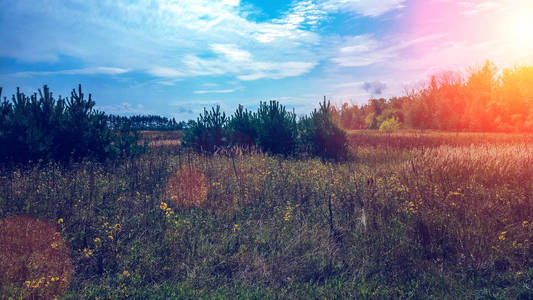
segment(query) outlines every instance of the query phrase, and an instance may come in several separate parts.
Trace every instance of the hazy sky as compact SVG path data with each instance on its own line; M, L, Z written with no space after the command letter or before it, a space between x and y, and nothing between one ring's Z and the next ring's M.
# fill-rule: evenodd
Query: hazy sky
M385 97L402 94L405 88L417 85L431 74L448 70L465 71L469 66L482 64L485 59L490 59L500 67L533 63L533 0L454 1L450 0L317 0L288 1L216 0L73 1L57 0L0 0L0 84L4 89L4 95L13 93L18 85L28 94L47 83L56 95L68 95L70 89L81 83L87 93L91 93L99 108L109 113L130 114L158 114L184 119L194 118L203 108L219 104L229 113L240 103L252 109L262 100L276 99L300 113L306 113L316 106L323 94L335 102L365 103L369 97Z

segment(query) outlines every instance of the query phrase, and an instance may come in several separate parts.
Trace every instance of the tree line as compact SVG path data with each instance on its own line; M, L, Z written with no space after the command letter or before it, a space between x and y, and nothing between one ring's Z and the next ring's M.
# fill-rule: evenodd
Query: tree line
M111 114L106 116L106 118L109 126L114 129L119 128L124 124L128 124L132 129L139 130L169 131L174 130L183 130L188 124L184 121L177 122L174 118L168 118L163 116L155 115L143 115L123 116Z
M332 108L332 117L339 126L345 129L372 129L393 130L402 128L411 129L431 129L449 131L533 132L533 66L516 66L501 70L488 60L483 66L470 68L466 74L455 72L444 72L433 76L422 88L409 90L404 96L387 99L370 99L366 105L350 105L346 103L341 106Z
M71 91L71 96L67 98L55 97L46 84L39 91L28 96L18 89L9 101L6 96L0 103L0 163L17 163L42 160L71 161L78 161L84 159L98 160L102 161L122 157L131 156L141 151L141 147L137 145L138 135L128 122L124 122L114 129L109 126L107 116L94 108L95 104L90 93L87 99L80 85ZM0 87L0 100L2 91Z
M341 159L347 156L347 146L345 132L336 126L331 118L331 106L326 100L308 116L297 119L296 114L288 110L277 101L261 102L257 112L248 111L240 105L234 114L230 116L221 111L219 106L204 111L197 119L186 122L177 122L173 119L153 115L128 117L124 116L108 115L96 109L90 93L86 99L80 84L77 90L73 89L69 98L55 97L46 85L35 93L28 96L19 90L9 100L5 96L0 104L0 163L24 163L29 161L52 160L67 162L87 159L103 161L124 157L130 157L144 151L144 147L139 144L139 130L185 130L184 145L197 151L212 153L218 150L235 146L244 147L255 147L272 154L292 155L304 153L321 156L326 159ZM2 91L0 87L0 100Z

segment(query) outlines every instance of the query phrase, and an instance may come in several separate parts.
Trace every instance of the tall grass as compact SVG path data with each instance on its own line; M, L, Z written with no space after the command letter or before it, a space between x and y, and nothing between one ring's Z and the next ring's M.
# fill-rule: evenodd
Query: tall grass
M354 161L332 163L310 158L290 159L262 154L257 151L238 151L201 155L178 148L160 147L138 157L108 164L84 162L66 167L55 163L37 164L2 170L0 177L0 217L27 215L54 223L71 250L74 270L65 298L136 297L228 298L237 295L243 298L311 298L320 296L353 298L426 297L531 297L533 220L531 195L533 188L533 145L523 137L516 137L517 142L483 143L484 137L474 135L456 138L443 133L441 142L413 147L403 146L404 141L391 134L375 134L375 140L353 144ZM40 274L24 273L1 283L0 294L18 296L36 292L23 284ZM431 133L431 139L438 139L438 133Z

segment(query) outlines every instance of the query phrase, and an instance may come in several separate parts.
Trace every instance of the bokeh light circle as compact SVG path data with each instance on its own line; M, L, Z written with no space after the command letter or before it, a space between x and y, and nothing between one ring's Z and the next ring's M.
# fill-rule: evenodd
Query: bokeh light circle
M21 296L25 299L52 299L63 294L68 287L74 269L71 258L71 250L58 231L55 223L28 216L13 216L0 221L0 290L2 294L17 298Z

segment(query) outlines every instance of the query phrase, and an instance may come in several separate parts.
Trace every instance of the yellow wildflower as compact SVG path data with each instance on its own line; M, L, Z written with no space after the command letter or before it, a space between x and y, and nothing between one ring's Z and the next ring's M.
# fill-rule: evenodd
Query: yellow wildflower
M83 251L85 258L89 258L93 253L93 251L89 249L85 248L84 249Z
M240 230L240 226L238 224L234 224L233 229L234 233L235 232Z
M129 277L130 276L130 272L129 274L128 270L124 270L123 273L123 274L125 277Z
M114 238L111 234L110 236L109 234L108 239L113 240L114 240Z
M64 222L63 218L59 218L58 220L58 224L62 224Z

